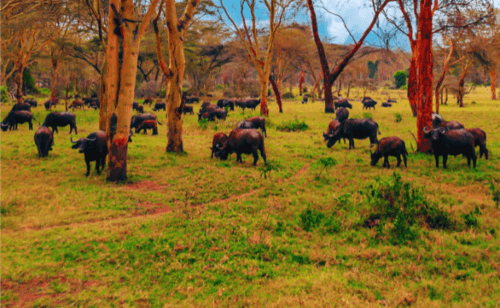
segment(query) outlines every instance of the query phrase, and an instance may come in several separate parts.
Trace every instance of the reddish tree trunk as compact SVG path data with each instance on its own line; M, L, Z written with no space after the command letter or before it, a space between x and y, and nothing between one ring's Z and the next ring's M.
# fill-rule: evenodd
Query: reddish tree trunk
M328 78L325 78L324 81L324 89L325 109L325 113L335 113L334 103L333 100L332 85L333 84L328 81Z
M301 76L299 82L299 94L301 97L303 93L303 89L304 75L304 71L301 71Z
M418 81L417 76L417 54L415 49L415 52L412 52L412 57L410 65L409 74L408 79L407 94L412 112L413 116L416 117L417 115L418 106L417 95L417 90L418 86L417 85Z
M492 100L496 100L497 99L496 94L496 85L497 75L497 71L496 67L494 67L490 69L490 74L491 92L491 98Z
M432 24L433 15L432 8L433 0L421 0L419 22L419 33L417 41L418 59L418 87L419 95L417 117L417 126L418 138L417 142L418 151L421 152L427 153L431 151L431 145L430 140L424 138L423 128L427 126L431 126L432 122L433 81L433 64L432 43L433 22Z
M23 84L23 74L24 68L23 66L19 66L17 72L17 80L16 78L17 88L16 95L17 103L19 104L23 103L23 94L22 90Z
M275 94L276 100L279 107L279 112L282 113L283 113L282 106L281 96L278 88L276 83L272 77L270 76L269 80L272 86L274 94Z

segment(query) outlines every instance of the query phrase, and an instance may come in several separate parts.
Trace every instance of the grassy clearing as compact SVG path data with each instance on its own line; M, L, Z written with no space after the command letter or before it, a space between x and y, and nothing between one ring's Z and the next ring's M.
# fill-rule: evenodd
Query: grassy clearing
M356 149L350 150L343 142L328 149L321 137L333 115L323 113L324 105L320 102L301 105L301 97L284 101L284 113L280 115L272 102L265 146L270 165L264 168L262 158L253 168L251 156L243 156L244 164L236 164L235 154L225 163L209 157L212 137L216 131L230 132L237 122L258 112L231 112L226 122L199 124L194 116L185 116L184 146L187 154L166 154L166 126L159 126L159 136L136 135L129 147L129 182L119 185L106 183L105 174L97 175L94 169L86 179L83 156L72 150L67 128L62 128L56 136L54 149L46 159L38 159L32 132L23 124L18 131L1 133L2 303L8 306L142 306L161 307L165 304L183 306L372 306L387 305L496 307L500 300L500 249L498 237L500 211L493 200L489 183L493 179L500 183L499 103L487 99L488 90L480 89L467 97L465 109L450 105L440 107L443 118L458 120L467 127L480 127L487 132L490 160L479 159L476 169L468 168L464 157L450 157L448 170L434 169L434 157L412 153L411 144L416 147L409 130L415 132L416 121L411 115L407 100L400 99L392 108L378 108L366 115L360 102L353 102L352 117L371 117L380 125L381 137L396 135L405 140L409 152L408 169L395 169L395 158L390 159L392 170L369 166L369 140L355 141ZM96 130L98 111L76 111L80 138ZM303 123L310 127L303 131L281 131L276 128L283 123ZM42 122L47 113L41 106L33 110L37 122ZM164 112L157 112L160 121L165 122ZM370 93L377 101L382 102L380 94ZM391 93L393 98L404 95L402 91ZM407 190L411 198L396 195ZM1 108L3 118L11 106Z

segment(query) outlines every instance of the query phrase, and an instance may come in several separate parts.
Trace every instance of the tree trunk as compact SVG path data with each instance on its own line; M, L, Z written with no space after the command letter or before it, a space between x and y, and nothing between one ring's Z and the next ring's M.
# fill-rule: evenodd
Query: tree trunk
M351 86L353 84L350 82L349 81L348 86L346 93L346 98L349 98Z
M260 78L261 88L261 93L260 97L261 101L260 105L261 109L260 110L260 114L264 116L269 116L268 101L268 87L269 73L266 79L264 75L264 78Z
M272 86L274 94L275 94L276 100L279 107L279 112L282 113L283 113L282 106L282 104L280 92L275 81L274 81L272 77L270 77L269 80Z
M496 92L497 71L497 70L496 66L495 66L490 69L490 75L491 93L491 98L492 100L496 100L497 99Z
M429 139L425 139L423 129L427 126L432 126L432 112L433 90L433 65L432 42L433 26L432 21L433 17L432 8L433 0L422 0L420 8L420 13L418 25L419 27L419 33L417 41L418 57L418 83L419 97L419 101L417 113L417 129L418 135L417 146L419 152L427 153L431 151L431 143Z
M332 83L328 82L328 79L330 78L325 78L324 87L325 109L325 113L335 113L332 90Z
M22 65L18 67L17 72L17 81L16 79L17 87L16 95L17 103L19 104L23 103L23 94L22 90L23 84L23 77L24 65L23 67Z
M417 95L418 91L417 66L417 61L418 53L415 47L415 51L412 52L412 58L410 64L410 68L409 72L407 90L407 94L412 112L412 113L415 118L417 115L418 106Z
M107 60L105 57L101 71L100 80L100 84L99 93L98 97L100 106L99 111L99 130L105 131L107 130L108 116L107 117L108 106L107 79L108 73L107 64Z
M60 62L56 59L52 59L51 61L52 63L51 82L51 100L54 101L56 100L57 96L57 80L58 82L57 74Z
M459 81L458 88L457 103L458 103L460 107L464 107L463 103L463 99L465 94L465 79L469 69L472 67L473 62L472 62L463 67L463 68Z
M304 71L301 71L301 76L299 82L299 96L302 96L303 92L303 88L304 76Z

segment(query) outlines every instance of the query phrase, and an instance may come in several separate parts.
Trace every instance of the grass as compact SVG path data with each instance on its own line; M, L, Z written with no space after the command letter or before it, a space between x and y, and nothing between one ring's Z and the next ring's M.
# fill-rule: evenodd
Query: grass
M408 169L396 167L391 159L391 170L370 166L369 140L356 140L356 149L350 150L342 141L328 150L322 136L334 114L325 114L323 102L300 104L301 97L284 101L284 114L279 114L275 103L270 104L271 116L265 146L270 165L265 167L261 158L254 168L252 156L243 155L244 164L236 164L235 154L223 162L210 158L211 137L217 130L228 134L237 122L259 112L230 112L227 120L199 125L196 116L184 117L184 155L166 153L166 125L159 125L159 136L135 134L128 150L128 183L110 184L93 169L86 179L84 157L71 148L67 127L59 129L53 150L46 159L38 159L31 132L25 123L16 131L1 134L2 303L7 306L137 306L141 307L186 306L405 306L497 307L500 299L500 250L498 234L500 212L493 197L498 187L500 141L499 134L500 102L488 100L488 89L477 89L465 98L464 109L452 104L440 107L443 118L461 121L466 127L480 127L487 132L490 160L479 159L476 170L469 168L462 156L448 158L448 169L435 169L433 157L411 152L416 124L406 100L401 99L391 108L379 108L369 113L379 125L382 137L395 135L405 140L409 151ZM84 137L97 129L98 110L76 111L79 137ZM298 117L309 126L308 130L293 133L277 130L279 123L292 121ZM396 199L397 210L388 206L380 196L393 196L396 191L406 191L414 196L411 206L403 199ZM385 223L369 227L363 225L371 214L384 214ZM41 106L34 109L35 123L42 122L48 112ZM363 117L362 103L353 101L352 117ZM435 208L430 221L422 210L422 204ZM451 228L431 228L436 221L450 222ZM394 171L399 172L402 188L395 189ZM12 105L2 105L2 118ZM383 98L378 92L368 94L376 100ZM160 121L165 123L165 112L157 112ZM392 97L405 94L402 90L390 92ZM402 115L402 122L395 122L395 112Z

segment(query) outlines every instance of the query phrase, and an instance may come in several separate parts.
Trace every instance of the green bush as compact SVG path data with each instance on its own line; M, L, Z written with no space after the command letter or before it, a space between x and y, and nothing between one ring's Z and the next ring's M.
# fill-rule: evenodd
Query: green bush
M325 217L325 215L321 212L308 208L307 209L301 212L300 217L303 230L304 230L308 232L320 226L321 222Z
M363 118L371 119L373 118L372 113L366 112L362 114Z
M41 94L46 96L50 96L51 92L51 90L46 88L43 88L39 89L39 90Z
M205 118L206 119L201 119L198 123L199 127L204 130L206 130L208 128L209 120Z
M400 123L402 120L402 114L398 113L396 113L395 116L396 123Z
M289 121L283 122L277 126L277 130L284 131L288 131L286 132L293 131L303 131L309 129L309 127L304 121L300 121L297 119L293 120L291 120Z
M407 90L407 85L405 85L400 88L400 89L405 90Z
M225 86L224 88L224 85L220 84L218 84L215 86L215 90L221 91L219 90L224 90Z
M2 86L0 87L1 101L2 103L6 103L10 101L10 95L7 90L7 88L6 86Z
M398 88L398 89L406 85L407 76L406 71L400 70L401 71L397 71L394 75L396 88Z
M470 212L469 214L462 215L465 224L470 228L475 228L479 226L479 222L477 217L474 215L480 215L481 213L478 207L476 206L475 210Z
M23 71L23 84L22 89L23 87L23 93L32 94L39 94L40 91L36 86L35 80L28 68Z
M293 99L294 97L294 96L291 92L287 92L283 94L282 97L284 99Z

